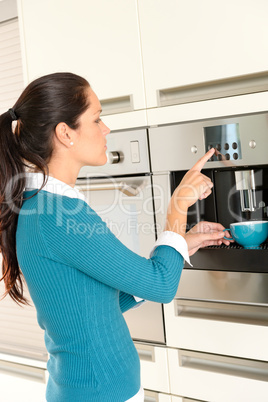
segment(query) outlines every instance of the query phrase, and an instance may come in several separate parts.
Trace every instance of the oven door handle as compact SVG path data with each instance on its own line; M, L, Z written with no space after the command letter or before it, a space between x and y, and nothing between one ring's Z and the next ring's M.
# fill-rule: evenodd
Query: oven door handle
M124 182L114 183L88 184L86 180L84 184L82 179L80 183L75 186L79 191L84 191L82 192L91 191L95 191L118 190L124 193L125 195L130 196L137 196L141 192L145 185L145 181L140 185L136 188L133 187Z

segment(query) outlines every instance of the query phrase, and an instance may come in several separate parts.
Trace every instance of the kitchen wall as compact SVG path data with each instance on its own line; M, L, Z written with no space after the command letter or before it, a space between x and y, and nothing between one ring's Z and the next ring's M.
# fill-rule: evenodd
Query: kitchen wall
M0 2L0 114L12 106L24 87L23 80L21 47L20 45L21 41L17 17L17 9L15 0L6 0Z

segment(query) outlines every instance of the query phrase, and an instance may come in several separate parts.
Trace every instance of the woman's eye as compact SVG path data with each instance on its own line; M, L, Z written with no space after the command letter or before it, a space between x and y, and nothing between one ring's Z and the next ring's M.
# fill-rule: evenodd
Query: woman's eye
M97 125L98 124L102 121L101 118L100 118L96 120Z

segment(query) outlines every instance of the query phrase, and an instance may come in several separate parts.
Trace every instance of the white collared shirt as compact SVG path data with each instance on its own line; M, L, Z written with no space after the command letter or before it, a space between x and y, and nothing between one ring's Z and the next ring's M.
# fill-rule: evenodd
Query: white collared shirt
M47 176L48 179L46 185L41 189L48 192L65 196L72 198L77 198L86 201L85 197L78 189L67 184L51 176ZM44 178L43 173L38 173L26 172L26 185L25 190L27 191L35 189L40 189L43 183Z

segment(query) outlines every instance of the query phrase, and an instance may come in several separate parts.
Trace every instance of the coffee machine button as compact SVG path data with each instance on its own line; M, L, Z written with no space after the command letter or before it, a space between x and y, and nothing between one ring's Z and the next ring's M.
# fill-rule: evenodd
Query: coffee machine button
M193 153L197 153L197 147L196 146L192 146L191 149L192 154Z
M233 149L237 149L238 146L236 142L233 142L232 147Z
M217 144L215 148L219 151L221 150L221 145L219 144Z
M228 153L225 154L225 159L228 160L230 160L230 154Z
M238 158L238 153L234 153L233 156L233 157L236 161Z
M253 140L252 139L249 143L249 145L253 150L256 146L256 142Z
M226 150L230 149L229 148L229 144L227 143L225 143L224 148Z
M217 157L219 161L222 161L222 155L220 154L218 154Z

